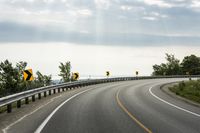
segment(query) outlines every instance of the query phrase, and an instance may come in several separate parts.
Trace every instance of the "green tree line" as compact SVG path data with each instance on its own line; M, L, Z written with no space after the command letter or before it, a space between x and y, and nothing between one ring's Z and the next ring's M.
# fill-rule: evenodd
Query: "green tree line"
M184 75L200 75L200 57L198 57L195 55L185 56L181 62L180 61L179 59L175 58L175 56L171 54L166 54L166 63L162 63L159 65L156 64L152 66L154 71L153 71L152 75Z
M33 81L24 81L23 73L27 66L27 62L21 61L15 64L17 65L13 66L13 64L7 60L6 60L0 63L0 97L1 97L12 94L27 90L52 84L52 75L45 75L38 71L37 71ZM61 76L62 77L61 82L67 82L71 81L71 64L69 61L65 63L60 63L59 70L60 68L60 72L59 76Z

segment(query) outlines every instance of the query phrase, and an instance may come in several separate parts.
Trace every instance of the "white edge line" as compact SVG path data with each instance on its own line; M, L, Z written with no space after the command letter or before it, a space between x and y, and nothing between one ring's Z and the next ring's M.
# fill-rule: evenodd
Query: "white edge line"
M31 115L43 107L47 105L56 99L62 96L63 95L59 95L53 98L48 102L42 105L33 111L28 114L23 116L19 119L7 126L6 128L2 129L3 133L7 133L7 130L11 129L9 128L21 121L25 118Z
M150 87L149 90L150 94L159 100L171 106L183 111L191 114L195 116L200 117L200 114L195 113L186 109L182 108L178 106L168 102L155 95L152 91L152 88L154 87Z
M34 133L40 133L46 125L48 122L52 117L63 105L71 100L81 94L90 90L92 89L87 89L87 90L80 92L74 95L66 100L53 110L53 111L42 123L36 130Z

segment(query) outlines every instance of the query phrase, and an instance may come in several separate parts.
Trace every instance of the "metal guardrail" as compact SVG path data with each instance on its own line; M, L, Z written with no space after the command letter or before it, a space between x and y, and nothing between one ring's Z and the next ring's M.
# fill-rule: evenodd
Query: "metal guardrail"
M81 87L90 85L103 83L112 82L122 81L133 80L149 79L168 78L200 78L200 75L177 75L175 76L148 76L130 77L122 77L112 78L98 79L86 80L82 81L78 81L66 83L55 85L48 86L34 89L11 95L1 98L0 99L0 108L3 107L7 106L7 112L10 113L12 112L12 104L15 103L16 103L16 107L20 109L22 100L25 100L25 104L29 104L30 97L33 103L34 102L37 96L38 99L41 99L43 93L43 97L46 97L48 92L48 96L49 95L57 93L60 93L61 89L63 91L69 90L73 88Z

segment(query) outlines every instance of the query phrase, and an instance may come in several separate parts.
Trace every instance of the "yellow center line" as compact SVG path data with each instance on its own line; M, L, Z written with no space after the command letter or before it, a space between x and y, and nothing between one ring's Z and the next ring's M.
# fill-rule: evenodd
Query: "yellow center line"
M120 89L119 89L116 95L116 99L119 106L130 118L134 121L142 128L148 133L152 133L153 132L146 127L135 117L131 114L128 110L122 103L119 98L119 95Z

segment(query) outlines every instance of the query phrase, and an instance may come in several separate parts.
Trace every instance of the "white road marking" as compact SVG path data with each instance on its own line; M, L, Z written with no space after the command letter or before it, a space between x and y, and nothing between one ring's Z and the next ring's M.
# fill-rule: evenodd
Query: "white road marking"
M200 114L198 114L183 108L168 102L155 95L152 91L152 88L154 87L150 87L149 90L150 94L159 100L171 106L183 111L198 117L200 117Z
M55 108L51 114L47 117L37 129L34 133L40 133L46 125L48 122L52 117L63 105L71 100L76 97L83 93L87 92L88 91L92 89L87 89L87 90L80 92L74 95L66 100L62 103L56 108Z
M7 133L7 129L8 130L14 125L21 121L25 118L31 115L40 109L53 101L58 98L62 96L63 95L59 95L53 98L48 102L42 105L33 111L28 114L25 115L16 121L7 126L6 128L2 129L3 133Z

